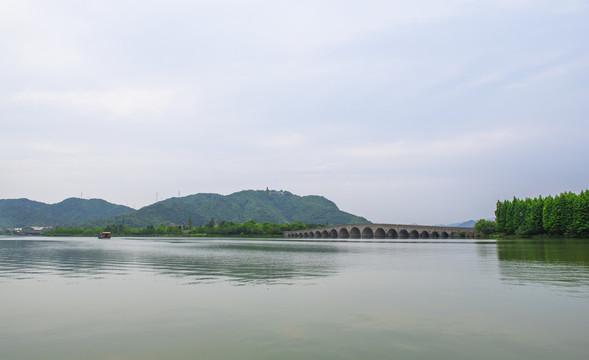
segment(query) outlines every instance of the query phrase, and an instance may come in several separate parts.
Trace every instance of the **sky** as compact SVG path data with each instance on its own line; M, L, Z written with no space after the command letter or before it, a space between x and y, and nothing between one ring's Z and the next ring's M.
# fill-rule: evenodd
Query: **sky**
M321 195L335 202L339 208L377 223L445 224L494 217L496 200L554 195L567 191L578 192L589 187L589 0L514 0L314 1L148 0L85 1L0 0L0 199L24 198L53 204L70 197L100 198L113 203L139 208L167 198L198 193L228 194L246 189L283 189L298 195Z

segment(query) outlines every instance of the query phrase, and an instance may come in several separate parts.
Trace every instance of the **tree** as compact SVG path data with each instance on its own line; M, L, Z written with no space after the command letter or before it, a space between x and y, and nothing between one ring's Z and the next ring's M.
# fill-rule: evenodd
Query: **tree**
M573 208L574 194L570 193L562 193L555 197L552 202L552 207L549 220L550 221L548 229L549 233L553 235L565 235L570 228L572 228L573 218Z
M221 220L218 226L218 230L220 234L229 234L227 235L233 234L234 230L234 229L231 223L224 220Z
M491 221L483 219L480 219L475 223L474 228L476 233L479 234L484 234L486 235L494 233L497 231L497 225L495 221Z
M160 224L155 230L155 234L158 235L165 235L167 231L167 227L163 224Z
M168 226L166 230L166 234L176 236L178 236L182 234L182 230L180 226L171 225L169 226Z
M514 197L513 206L513 214L514 218L513 223L513 233L517 233L519 231L523 228L525 228L525 219L527 215L527 211L528 209L525 200L521 200Z
M589 190L582 191L575 199L573 206L573 226L574 235L582 237L589 237Z
M498 200L496 204L495 218L497 229L497 230L501 232L505 232L506 230L506 222L507 217L506 208L507 208L506 201L502 202Z
M551 228L554 221L554 199L552 196L548 196L544 201L543 212L543 227L545 231L549 233Z
M514 234L517 227L515 221L515 206L514 204L516 200L515 196L513 202L506 201L506 217L505 232L509 234Z
M538 198L530 199L526 197L525 203L526 211L525 218L523 224L518 228L517 235L533 235L540 234L544 232L543 225L543 200L541 196Z
M256 222L253 220L249 220L243 224L244 226L244 233L250 235L255 233Z

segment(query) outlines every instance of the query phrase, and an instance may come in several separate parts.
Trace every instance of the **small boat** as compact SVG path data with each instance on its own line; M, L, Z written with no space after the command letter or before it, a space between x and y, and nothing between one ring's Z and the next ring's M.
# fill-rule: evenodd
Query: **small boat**
M99 240L100 239L110 239L111 237L111 232L103 232L98 235Z

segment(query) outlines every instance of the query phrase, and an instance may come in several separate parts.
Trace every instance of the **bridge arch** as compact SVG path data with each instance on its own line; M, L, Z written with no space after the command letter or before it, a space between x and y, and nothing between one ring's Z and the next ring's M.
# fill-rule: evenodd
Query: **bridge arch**
M360 236L364 239L370 239L374 238L374 234L373 230L369 227L365 227L362 232L362 236Z
M401 231L400 229L399 235L400 233L400 238L405 239L409 238L410 236L409 232L407 230L403 229Z
M345 228L341 228L338 234L338 237L344 239L346 239L350 237L350 235L347 229Z
M420 234L420 238L424 239L428 239L430 236L430 235L427 231L423 230Z
M358 239L361 238L361 234L359 229L357 227L353 227L350 231L350 237L354 239Z
M338 238L338 233L336 229L332 229L329 233L329 238Z
M321 233L321 238L328 238L329 234L327 230L323 230Z
M410 237L410 238L415 239L419 238L419 234L417 230L413 230L409 233Z
M381 239L385 239L386 237L386 233L383 228L379 228L375 231L374 236L374 238Z
M431 234L431 237L434 239L439 239L440 237L439 233L437 231L433 231Z
M395 239L399 237L399 235L395 229L391 229L387 232L386 237L390 239Z

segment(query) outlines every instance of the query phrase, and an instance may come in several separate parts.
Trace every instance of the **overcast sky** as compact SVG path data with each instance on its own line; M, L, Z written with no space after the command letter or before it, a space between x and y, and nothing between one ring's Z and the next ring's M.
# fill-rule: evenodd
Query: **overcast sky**
M118 0L114 1L0 0L0 198L24 198L53 204L69 197L99 198L136 208L170 197L205 192L227 194L246 189L284 189L299 195L322 195L335 202L341 209L383 223L444 224L494 216L496 200L552 195L567 191L578 192L589 187L589 1L498 0L330 1Z

